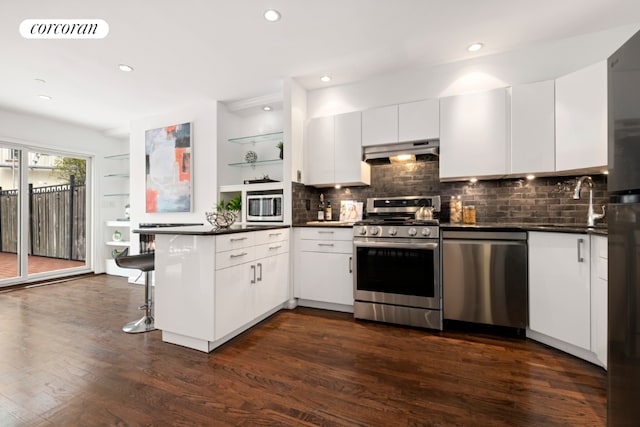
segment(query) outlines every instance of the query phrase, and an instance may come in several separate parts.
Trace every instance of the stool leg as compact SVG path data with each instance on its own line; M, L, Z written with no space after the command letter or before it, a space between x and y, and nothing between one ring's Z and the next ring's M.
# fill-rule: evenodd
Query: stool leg
M130 322L122 328L125 333L140 333L155 330L152 312L153 301L152 294L153 293L151 285L151 272L146 272L145 277L145 314L141 319Z

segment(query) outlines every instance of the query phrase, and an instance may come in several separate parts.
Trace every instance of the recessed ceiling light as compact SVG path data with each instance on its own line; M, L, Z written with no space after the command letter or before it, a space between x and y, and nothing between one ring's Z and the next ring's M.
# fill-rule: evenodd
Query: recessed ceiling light
M474 43L469 46L468 46L467 50L470 52L475 52L479 50L484 47L483 43L476 42L478 43Z
M332 77L328 75L325 75L320 78L321 81L326 83L327 82L331 81Z
M134 71L133 67L130 66L126 64L119 64L118 66L121 71L125 72L129 72Z
M46 83L46 80L45 80L41 78L35 78L34 80L39 83L43 83L42 84Z
M269 9L264 12L264 18L268 21L273 22L278 21L281 17L281 15L277 10L273 9Z
M52 97L47 95L41 94L37 96L39 97L39 98L43 100L48 100L46 101L52 100Z
M271 111L272 109L273 108L267 105L265 106L264 106L261 108L265 111Z

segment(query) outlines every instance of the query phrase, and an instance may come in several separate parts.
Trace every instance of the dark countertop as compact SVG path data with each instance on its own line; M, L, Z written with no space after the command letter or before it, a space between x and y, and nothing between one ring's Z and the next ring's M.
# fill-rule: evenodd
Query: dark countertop
M442 223L440 225L441 230L472 230L495 231L531 231L554 232L573 233L590 234L608 236L608 230L607 225L598 224L594 227L587 227L586 225L570 224L545 224L523 223L479 223L475 225L466 224Z
M134 233L147 234L151 234L155 235L160 234L183 235L209 235L213 236L220 235L239 233L274 229L289 228L289 225L233 225L228 228L215 229L210 225L199 225L195 226L166 227L162 228L142 228L133 230Z

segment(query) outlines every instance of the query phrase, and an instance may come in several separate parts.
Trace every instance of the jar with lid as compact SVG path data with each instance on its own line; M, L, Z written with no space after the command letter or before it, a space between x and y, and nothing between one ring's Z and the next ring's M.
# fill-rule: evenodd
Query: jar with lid
M450 223L462 223L462 205L461 196L451 196L450 203Z
M475 206L471 205L466 205L468 206L464 206L463 213L463 219L465 224L476 224L476 210Z

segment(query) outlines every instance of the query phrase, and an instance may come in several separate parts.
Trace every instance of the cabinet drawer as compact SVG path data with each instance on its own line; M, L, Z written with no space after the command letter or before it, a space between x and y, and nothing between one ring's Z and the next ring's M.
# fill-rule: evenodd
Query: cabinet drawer
M255 244L259 245L267 243L284 241L289 239L289 228L283 228L281 229L277 229L258 231L254 232L255 236Z
M278 242L273 242L255 246L255 258L258 259L283 253L287 253L289 250L289 241L280 241Z
M221 252L217 252L215 262L215 269L218 270L248 262L251 262L255 260L255 246L250 247L240 248L228 251Z
M255 244L255 232L245 232L243 233L235 233L224 235L216 236L216 252L220 252L252 246Z
M301 239L330 240L340 240L352 242L353 238L353 230L351 227L345 228L332 228L327 227L323 228L301 228L300 235Z
M314 252L335 253L351 254L353 251L353 244L351 241L333 240L301 240L300 251Z

